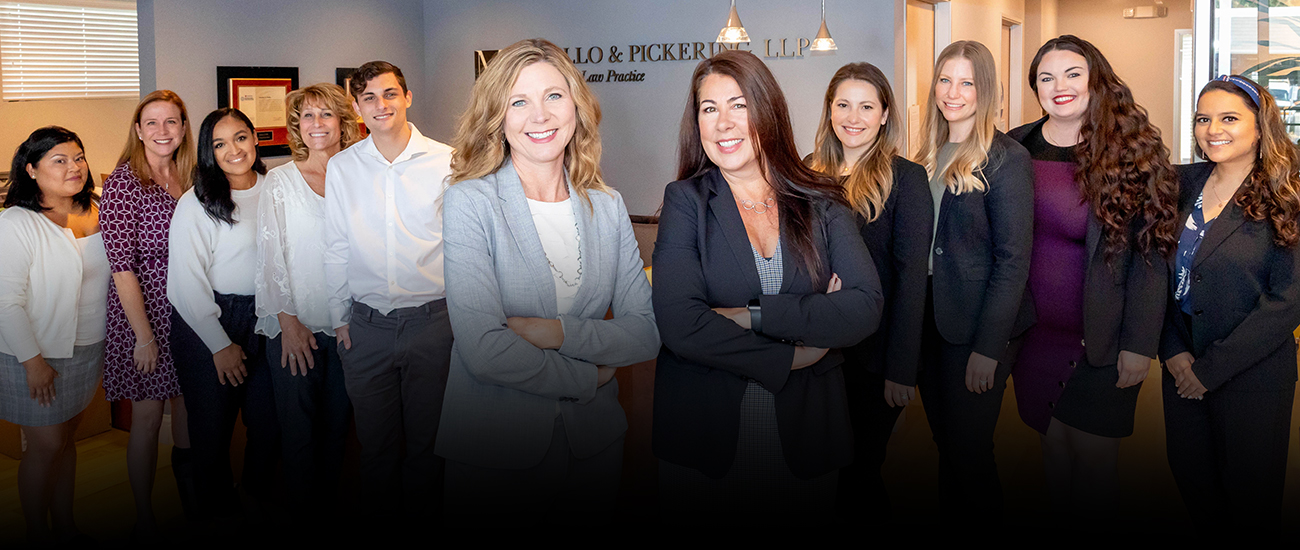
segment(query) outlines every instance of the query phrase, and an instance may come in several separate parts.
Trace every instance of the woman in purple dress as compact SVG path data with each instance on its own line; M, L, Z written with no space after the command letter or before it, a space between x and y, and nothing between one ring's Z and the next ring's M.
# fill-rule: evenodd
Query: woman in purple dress
M180 97L170 90L159 90L147 95L135 109L127 140L115 171L105 180L99 220L113 277L107 301L107 334L103 385L109 401L132 400L132 417L127 462L137 513L136 537L151 538L157 531L151 496L157 464L158 435L166 401L172 401L173 468L187 513L190 507L189 442L185 409L169 345L171 306L166 296L169 226L178 199L190 186L196 158L186 107Z
M1086 513L1110 512L1117 496L1119 441L1132 433L1138 391L1156 354L1164 310L1165 281L1162 259L1176 247L1177 184L1166 147L1125 84L1114 73L1106 59L1092 44L1069 34L1046 42L1030 66L1030 83L1048 116L1009 133L1029 150L1034 166L1035 225L1028 286L1037 311L1037 323L1028 331L1012 373L1020 418L1040 433L1049 492L1058 507Z

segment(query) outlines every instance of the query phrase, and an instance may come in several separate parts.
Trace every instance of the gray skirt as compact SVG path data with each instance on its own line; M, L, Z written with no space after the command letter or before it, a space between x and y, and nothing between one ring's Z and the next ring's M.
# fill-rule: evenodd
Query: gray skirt
M72 358L46 359L47 363L60 375L54 379L55 397L49 407L42 407L37 400L31 398L24 367L15 356L0 353L0 419L22 426L37 427L55 425L68 421L84 410L88 406L100 384L104 358L104 341L93 344L75 347Z

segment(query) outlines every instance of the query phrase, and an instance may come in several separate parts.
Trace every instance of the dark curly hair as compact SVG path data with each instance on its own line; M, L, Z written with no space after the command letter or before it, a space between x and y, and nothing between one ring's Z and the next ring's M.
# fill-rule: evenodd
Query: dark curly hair
M1150 261L1153 253L1165 258L1177 248L1178 187L1176 175L1169 161L1169 151L1161 139L1160 131L1150 123L1146 110L1135 103L1131 90L1115 73L1108 61L1092 43L1072 35L1064 35L1048 41L1039 49L1030 66L1029 85L1036 93L1038 67L1044 56L1051 51L1070 51L1083 57L1088 65L1090 99L1080 131L1080 142L1073 148L1078 164L1075 174L1083 196L1102 225L1105 256L1110 262L1131 245ZM1137 243L1128 242L1130 232L1134 233Z
M1300 241L1300 156L1300 152L1287 134L1279 108L1271 93L1252 80L1239 76L1233 80L1253 86L1260 99L1260 104L1256 105L1252 97L1234 83L1217 80L1209 82L1198 95L1198 100L1208 92L1217 90L1235 94L1255 114L1257 130L1259 134L1258 157L1248 179L1242 183L1243 189L1235 195L1235 202L1242 210L1246 218L1261 221L1267 218L1275 234L1275 243L1282 247L1293 247ZM1197 155L1205 158L1198 141L1196 148Z

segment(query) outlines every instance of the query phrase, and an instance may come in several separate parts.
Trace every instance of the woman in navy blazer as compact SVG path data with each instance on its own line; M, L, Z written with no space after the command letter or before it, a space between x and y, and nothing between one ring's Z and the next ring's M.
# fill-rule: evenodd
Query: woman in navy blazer
M655 284L653 302L664 347L659 354L655 384L653 447L661 461L660 484L664 513L688 520L730 514L760 521L792 514L828 519L833 507L836 470L852 461L852 432L847 411L841 353L826 350L855 344L877 329L882 308L880 284L851 212L843 203L836 182L805 167L796 153L785 98L771 73L753 53L731 50L701 62L693 74L679 139L679 178L666 188L654 258Z
M619 403L614 368L649 360L659 347L647 282L629 218L619 194L605 185L600 171L599 104L564 51L548 41L524 40L501 51L479 77L455 138L452 181L444 203L445 267L449 319L456 336L435 451L445 458L448 511L469 522L505 520L511 524L543 522L584 522L613 505L619 484L626 419Z
M904 135L901 108L896 108L889 81L876 66L862 62L843 65L833 76L826 91L814 152L805 160L812 168L840 180L880 278L886 302L881 329L857 345L845 349L846 365L844 372L854 433L854 463L840 471L837 505L842 518L884 523L889 519L889 502L881 472L890 436L902 410L915 396L916 374L925 301L928 250L932 236L933 208L923 167L896 155Z
M945 512L973 521L996 518L1001 511L1001 489L993 453L993 438L1009 368L1008 342L1033 323L1033 309L1026 292L1033 227L1033 190L1030 158L1024 147L994 128L999 90L995 65L988 49L978 42L958 41L943 50L936 63L920 152L915 160L927 168L936 218L930 258L931 274L922 339L922 370L918 379L923 404L940 454L940 484Z
M1268 91L1242 76L1225 76L1209 83L1200 93L1194 120L1197 154L1211 162L1178 167L1180 182L1180 219L1186 220L1175 257L1170 261L1170 295L1160 353L1165 362L1163 386L1168 459L1185 503L1196 527L1206 533L1266 532L1278 529L1285 479L1292 404L1297 380L1296 344L1291 332L1300 322L1300 155L1284 129L1278 106Z

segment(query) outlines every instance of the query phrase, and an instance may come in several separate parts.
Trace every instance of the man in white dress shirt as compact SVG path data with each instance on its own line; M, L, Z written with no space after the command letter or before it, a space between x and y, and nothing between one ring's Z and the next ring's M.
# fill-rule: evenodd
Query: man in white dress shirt
M332 324L338 337L347 391L354 406L357 432L361 445L362 510L377 517L398 518L398 508L407 519L428 519L419 516L441 504L443 461L433 453L449 368L452 336L445 302L441 203L450 169L451 147L425 137L405 117L413 99L400 69L384 61L363 64L353 75L349 92L372 135L331 158L326 169L325 273Z

